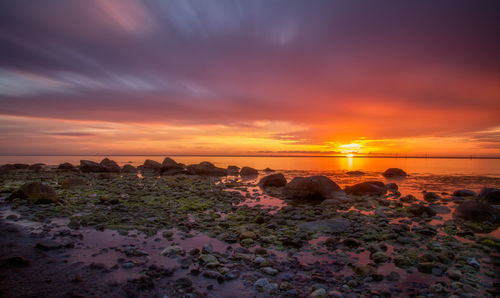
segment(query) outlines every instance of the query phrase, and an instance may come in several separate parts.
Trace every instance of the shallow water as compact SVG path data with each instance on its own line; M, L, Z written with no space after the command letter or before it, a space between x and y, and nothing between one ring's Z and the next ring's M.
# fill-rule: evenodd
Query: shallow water
M391 167L399 167L412 174L459 175L477 175L493 177L500 177L500 159L434 158L377 158L355 157L268 157L264 156L254 157L228 156L171 156L178 162L189 164L198 163L202 161L209 161L220 167L226 167L232 164L240 167L249 166L261 170L268 167L272 169L283 170L328 171L350 171L357 170L373 172L382 172ZM129 163L135 166L143 164L145 159L150 159L161 162L165 156L102 156L0 156L0 164L11 163L44 163L48 165L55 165L65 162L77 164L83 159L99 161L105 157L109 157L121 165Z

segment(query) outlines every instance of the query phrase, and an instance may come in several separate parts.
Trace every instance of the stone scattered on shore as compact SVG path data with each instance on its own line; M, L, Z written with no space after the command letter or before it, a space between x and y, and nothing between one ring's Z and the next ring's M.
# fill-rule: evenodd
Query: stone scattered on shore
M456 197L474 197L476 196L476 192L472 191L473 190L462 189L461 190L457 190L453 192L453 196Z
M407 173L401 169L397 168L390 168L381 174L385 177L388 178L403 178L407 176Z
M277 174L272 174L264 177L260 180L259 184L263 187L282 187L286 185L287 181L283 174L279 173L275 173Z
M172 159L168 157L166 157L163 161L161 165L161 169L160 171L161 175L167 175L167 176L171 175L175 175L182 174L186 172L185 167L183 164L178 163Z
M227 170L222 168L217 167L211 163L206 161L205 161L198 164L188 165L187 168L187 174L193 175L208 176L226 176L227 174Z
M108 158L104 158L100 163L103 172L114 173L119 173L121 172L121 168L120 167L115 161L111 160Z
M333 193L342 191L340 187L334 182L326 176L312 176L310 177L299 177L293 178L291 182L286 185L283 191L284 196L289 199L317 200L333 199Z
M137 174L138 172L137 168L136 168L133 166L129 164L127 164L123 166L121 170L122 173L133 174Z
M68 171L77 172L78 170L75 166L70 163L66 162L67 163L62 163L56 168L59 170L64 171Z
M454 218L477 222L488 222L496 224L500 224L500 210L495 208L489 204L485 203L475 200L468 200L459 205L455 210L453 214Z
M494 188L482 188L477 198L478 200L486 202L492 204L500 204L500 189Z
M162 166L159 162L153 161L155 160L146 159L142 167L142 171L148 174L159 174L161 170Z
M105 172L103 166L95 162L88 160L81 160L80 163L80 168L81 172L86 173L94 173Z

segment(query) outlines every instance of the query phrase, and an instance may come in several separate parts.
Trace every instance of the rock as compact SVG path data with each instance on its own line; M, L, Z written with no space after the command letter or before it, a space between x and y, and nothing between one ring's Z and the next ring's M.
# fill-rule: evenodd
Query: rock
M352 176L361 176L365 175L365 172L359 171L350 171L346 172L347 175Z
M327 294L325 289L321 288L319 289L318 289L312 292L310 295L311 298L322 298L326 297L326 293Z
M352 186L346 187L345 191L348 195L349 194L360 196L365 195L371 195L380 196L386 194L387 190L386 186L383 182L375 181L367 181L369 182L364 182L356 184Z
M119 165L114 161L107 158L104 158L100 163L104 170L104 172L115 173L120 173L121 171L121 169Z
M341 243L345 246L352 247L359 247L360 244L359 241L353 238L347 238Z
M168 256L183 255L185 254L185 250L182 247L173 245L175 246L170 246L164 249L161 253L164 256Z
M309 222L303 223L298 226L299 228L309 232L313 232L320 231L332 233L342 233L350 227L350 222L348 219L340 218L331 218L333 219L328 219Z
M403 244L409 244L414 242L414 239L411 237L410 237L401 236L397 237L396 241Z
M46 164L40 163L37 163L30 165L28 169L28 170L36 172L38 172L42 171L45 165Z
M162 175L175 175L184 173L185 171L184 165L176 162L172 159L168 157L167 157L162 161L162 166L160 171Z
M405 196L404 196L400 198L400 201L405 202L412 202L417 201L417 198L414 196L410 194Z
M246 167L241 168L240 173L241 176L255 176L259 174L258 172L259 171L253 168L249 167L244 166Z
M0 167L0 174L5 174L11 171L15 171L16 169L16 167L12 164L5 164L1 166Z
M389 273L390 274L386 276L386 280L391 281L398 281L400 280L400 276L397 272L393 271Z
M214 263L218 263L218 259L213 255L209 254L203 254L200 256L200 260L203 264Z
M75 172L79 170L74 166L71 164L67 162L65 163L61 163L57 168L58 170L65 171L75 171Z
M253 232L249 231L245 231L240 234L240 239L248 239L248 238L252 239L256 239L257 237L257 235Z
M207 278L219 280L217 281L223 281L224 279L223 275L220 273L216 271L210 270L205 270L202 275Z
M356 275L367 276L373 274L375 271L373 267L359 264L356 264L352 269L354 273L358 274Z
M461 279L462 277L462 273L458 270L448 270L447 273L448 277L453 280L457 281Z
M387 191L388 190L393 192L398 190L399 188L397 184L395 183L390 183L386 184Z
M286 185L283 190L283 194L286 198L291 199L319 200L333 199L334 193L341 191L340 187L334 182L325 176L313 176L309 177L298 177L294 178L291 182Z
M283 174L279 173L275 174L272 174L264 177L260 180L259 184L263 187L282 187L286 185L287 181Z
M174 284L174 287L179 288L187 288L191 287L193 283L192 282L189 278L185 277L181 277L176 280Z
M274 172L275 170L268 168L270 167L265 167L267 168L263 169L263 172L270 173L270 172Z
M414 216L420 217L424 215L431 217L436 215L436 212L431 208L427 206L421 205L412 205L408 207L407 208L407 212Z
M159 162L153 161L155 160L146 159L143 165L142 170L145 172L152 172L156 174L159 173L162 167L162 166Z
M227 170L222 168L219 168L213 165L212 163L208 162L201 162L201 163L193 165L188 165L187 168L187 173L191 175L210 176L226 176L227 174Z
M265 267L261 269L262 272L269 275L273 276L278 274L279 272L279 271L271 267Z
M16 169L20 169L24 170L29 168L29 165L27 164L20 163L16 163L13 165L15 168Z
M457 219L462 219L477 222L483 222L500 223L500 211L489 204L474 200L469 200L471 201L466 201L459 205L455 210L452 216Z
M278 284L274 283L270 283L268 279L266 278L259 278L253 285L253 287L256 291L261 292L268 292L273 291L278 289Z
M397 168L390 168L381 174L385 177L388 178L402 178L407 176L407 173L401 169Z
M424 193L424 200L430 202L434 202L440 200L441 200L441 198L437 193L433 192L428 192Z
M436 265L434 263L430 262L421 262L423 263L418 263L417 266L418 271L423 273L430 274L431 274L434 267L436 267Z
M88 186L87 182L80 178L74 177L69 177L71 178L67 178L61 183L61 187L67 189L71 189L84 188Z
M429 207L434 210L437 214L446 214L451 213L451 209L446 206L442 205L430 205Z
M62 246L60 243L52 240L41 240L41 241L37 243L35 247L41 250L53 250L61 248Z
M138 170L133 166L129 164L125 164L121 170L122 174L123 173L135 174L138 173Z
M228 174L235 175L239 174L239 172L240 168L236 166L232 165L229 165L227 168L227 170Z
M460 189L462 190L457 190L453 192L453 196L456 197L468 197L472 196L475 197L476 195L476 193L474 191L465 189Z
M85 173L92 173L105 172L105 171L104 167L97 163L92 161L86 160L80 160L80 170Z
M380 251L378 251L371 254L370 259L374 261L376 263L383 263L389 260L389 257L384 253Z
M7 198L7 200L11 200L16 198L25 199L31 203L42 204L54 203L58 201L57 195L53 188L44 183L36 182L31 182L25 184Z
M22 257L16 256L17 257L13 257L2 259L0 261L0 268L6 268L4 269L14 268L18 268L27 267L30 265L30 261L29 260Z
M500 204L500 189L494 188L482 188L477 198L478 200L492 204Z

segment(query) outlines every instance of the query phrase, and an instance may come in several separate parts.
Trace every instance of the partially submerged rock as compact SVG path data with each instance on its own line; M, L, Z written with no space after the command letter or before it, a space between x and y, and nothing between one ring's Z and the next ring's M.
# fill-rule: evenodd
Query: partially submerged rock
M174 175L181 174L185 172L185 168L183 164L178 163L172 159L168 157L167 157L163 160L161 168L161 174L164 175Z
M402 178L407 176L407 173L401 169L397 168L390 168L381 174L385 177L388 178Z
M143 172L148 172L159 173L161 169L162 165L160 163L153 160L147 159L144 163L142 169Z
M331 199L332 200L335 192L340 192L341 188L334 182L325 176L313 176L309 177L297 177L287 184L283 190L283 194L286 198L291 199L320 200Z
M460 189L462 190L457 190L453 192L453 196L456 197L467 197L476 196L476 193L474 191L465 189Z
M9 196L8 200L17 199L15 198L26 199L31 203L44 204L50 203L54 203L58 201L57 195L53 188L44 183L36 182L31 182L23 185L17 191L13 193Z
M486 202L492 204L500 204L500 189L494 188L482 188L478 196L478 200Z
M283 174L279 173L275 173L277 174L272 174L264 177L260 180L259 184L263 187L282 187L286 185L287 181Z
M258 175L258 170L255 169L250 167L243 167L240 171L240 175L243 176L254 176Z
M364 182L356 184L352 186L346 187L345 191L347 194L351 194L359 196L366 195L373 195L378 196L383 195L387 193L387 189L386 185L382 182L376 181L366 181L368 182Z
M424 193L424 200L430 202L435 202L439 200L441 200L441 198L437 193L433 192L428 192Z
M227 170L222 168L217 167L211 163L206 161L198 164L190 165L187 166L187 173L191 175L210 176L226 176L227 174Z
M227 170L228 174L232 175L236 175L240 173L239 172L240 168L237 166L233 165L229 165L227 168Z
M97 163L89 160L81 160L80 163L80 170L84 173L92 173L105 172L104 167Z
M104 158L100 163L104 172L115 173L120 173L121 171L121 169L119 165L114 161L107 158Z
M71 163L65 162L66 163L61 163L57 168L57 170L66 171L78 171L78 169L73 165Z
M29 166L28 170L36 172L39 172L43 170L45 165L44 163L36 163L34 164L33 164Z
M414 216L420 217L421 216L425 215L429 217L435 216L436 215L436 211L431 208L427 206L421 205L412 205L408 207L407 208L407 212Z
M122 174L123 173L135 174L138 173L138 170L133 166L129 164L125 164L121 170Z
M462 219L477 222L483 222L500 223L500 211L489 204L485 203L475 200L470 200L464 202L457 207L454 212L453 217L457 219Z

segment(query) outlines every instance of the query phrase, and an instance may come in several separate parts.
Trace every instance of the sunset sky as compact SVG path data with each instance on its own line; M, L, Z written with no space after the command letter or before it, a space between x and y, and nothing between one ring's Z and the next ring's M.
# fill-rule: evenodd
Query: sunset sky
M500 1L376 1L288 1L186 1L77 0L0 1L0 154L290 154L294 155L377 154L500 156Z

